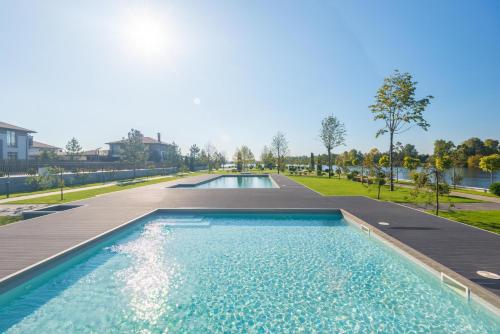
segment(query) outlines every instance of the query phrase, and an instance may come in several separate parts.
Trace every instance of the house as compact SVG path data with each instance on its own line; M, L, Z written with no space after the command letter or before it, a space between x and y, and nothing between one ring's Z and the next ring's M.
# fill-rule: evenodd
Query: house
M103 149L98 148L98 149L84 151L78 155L82 157L87 161L100 161L107 160L109 156L109 150Z
M143 137L143 144L148 148L150 157L149 156L149 160L154 161L164 161L166 158L170 148L171 148L172 144L166 143L161 141L161 136L159 132L156 139L149 137ZM123 153L124 145L127 141L127 139L120 140L106 143L109 147L109 157L114 160L118 160L121 159Z
M45 152L46 152L55 156L61 154L62 152L62 148L57 147L47 144L32 140L32 143L28 150L28 157L31 159L38 159Z
M29 148L32 142L32 138L31 133L36 133L35 131L13 125L4 122L0 122L0 159L20 160L24 160L28 159L29 155Z

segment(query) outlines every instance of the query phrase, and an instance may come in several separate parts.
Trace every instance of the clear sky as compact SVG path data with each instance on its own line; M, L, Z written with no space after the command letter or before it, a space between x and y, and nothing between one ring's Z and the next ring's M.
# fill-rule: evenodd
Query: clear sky
M150 137L161 131L163 141L176 141L185 152L192 143L202 146L209 141L232 156L236 146L247 143L257 156L278 129L286 133L293 154L319 153L323 151L318 135L321 118L332 113L346 124L348 145L336 151L354 148L366 151L375 146L386 150L388 138L375 139L374 135L380 124L375 123L368 108L384 77L396 69L412 73L418 82L417 97L431 94L436 96L425 115L431 125L429 132L413 129L396 140L414 143L421 152L430 152L434 139L443 138L458 142L472 136L500 139L500 1L288 1L191 1L187 0L171 1L33 1L0 1L0 120L36 130L35 140L63 147L70 137L76 136L86 149L105 147L104 143L125 136L130 128L137 128Z

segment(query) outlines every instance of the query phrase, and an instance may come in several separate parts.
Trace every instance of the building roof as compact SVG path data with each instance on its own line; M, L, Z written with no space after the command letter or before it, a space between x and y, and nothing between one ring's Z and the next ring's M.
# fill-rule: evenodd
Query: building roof
M44 149L60 150L61 148L50 145L43 143L35 141L33 141L33 143L31 147L35 148Z
M162 142L160 142L156 139L149 137L143 137L143 144L159 144L168 145L168 143ZM120 140L106 143L107 144L121 144L126 142L127 140L128 139L124 139Z
M36 131L31 130L13 125L3 122L0 121L0 128L2 128L6 129L19 131L29 133L36 133Z

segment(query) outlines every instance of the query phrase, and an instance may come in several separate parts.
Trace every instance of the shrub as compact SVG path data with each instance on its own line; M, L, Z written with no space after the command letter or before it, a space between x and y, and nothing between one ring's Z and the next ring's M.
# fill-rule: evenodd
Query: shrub
M490 185L489 189L491 193L496 195L499 196L500 196L500 182L495 182Z

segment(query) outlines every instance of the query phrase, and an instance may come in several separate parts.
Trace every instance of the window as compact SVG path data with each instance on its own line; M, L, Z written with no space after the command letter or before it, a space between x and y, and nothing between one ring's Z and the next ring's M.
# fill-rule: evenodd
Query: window
M7 137L7 146L10 147L17 147L17 140L16 133L13 131L6 131Z
M18 154L17 156L17 152L8 152L8 156L7 156L9 160L17 160Z

